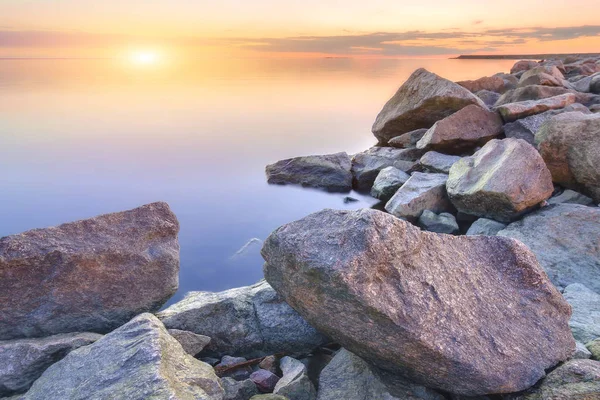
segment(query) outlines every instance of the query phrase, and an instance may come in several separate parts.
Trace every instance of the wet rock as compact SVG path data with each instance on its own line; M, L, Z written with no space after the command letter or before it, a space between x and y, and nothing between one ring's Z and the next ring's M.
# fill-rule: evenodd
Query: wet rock
M505 122L512 122L522 118L541 113L551 110L563 108L578 101L575 95L571 93L567 93L565 94L540 100L532 100L505 104L496 107Z
M410 177L407 173L394 167L387 167L381 170L376 179L371 190L371 195L374 197L383 201L388 201L396 192Z
M433 151L429 151L422 156L415 168L419 170L424 172L437 173L443 173L448 174L451 167L454 163L461 159L459 156L448 155Z
M385 206L385 210L397 217L415 221L419 218L424 210L430 210L434 212L442 212L451 211L453 208L448 199L446 193L446 183L448 176L444 174L432 174L415 172L410 178L394 195Z
M429 128L437 121L446 117L468 105L475 104L485 107L483 101L463 87L421 68L415 71L396 93L385 105L377 117L372 129L373 133L380 143L384 144L395 137L420 128Z
M158 316L168 328L184 330L211 337L211 343L205 348L204 353L215 356L233 355L251 358L273 354L279 352L308 352L322 344L327 343L328 339L321 335L280 298L267 282L262 281L252 286L239 288L216 293L208 292L191 292L181 301L158 313Z
M93 344L72 351L65 358L49 367L33 385L23 398L27 400L102 399L114 399L117 392L119 398L131 400L143 400L153 398L198 398L210 400L222 400L223 390L213 368L187 354L180 345L167 331L157 318L147 313L138 316L126 324L101 338Z
M352 186L351 161L349 155L343 152L334 154L326 155L315 155L288 159L279 161L266 167L266 172L268 183L273 184L296 184L308 187L323 189L332 192L351 192Z
M254 396L258 394L258 390L256 386L252 380L248 379L239 382L231 378L221 378L221 382L224 390L224 395L223 400L248 400Z
M564 76L556 66L545 65L533 68L525 72L521 77L518 84L518 87L523 87L533 85L538 85L560 87L564 86Z
M128 211L104 215L51 228L38 229L0 239L0 279L4 288L0 293L0 340L24 337L37 337L70 332L108 332L122 325L139 313L156 311L177 291L179 266L178 221L166 203L154 203Z
M416 147L417 142L421 139L428 129L423 127L422 129L418 129L401 135L393 138L388 141L388 145L393 147L400 148L407 148Z
M492 140L472 156L463 158L452 166L447 184L448 195L454 206L462 212L503 222L509 222L530 211L540 203L550 197L553 192L552 178L542 159L537 152L531 145L520 139L506 139L502 140Z
M25 392L33 383L49 366L63 358L71 351L90 344L102 337L102 335L91 333L66 333L43 338L25 339L19 339L0 341L0 397L8 396L12 394Z
M368 399L395 400L413 399L434 400L444 400L443 396L430 389L413 383L400 377L395 377L392 382L389 378L388 380L392 389L388 388L381 380L375 367L370 365L359 357L342 348L323 371L319 380L319 387L318 400L364 400ZM394 392L393 396L390 391Z
M224 377L228 377L233 379L237 381L243 381L250 378L253 369L249 366L236 368L223 373L222 369L227 367L231 367L237 364L245 363L248 359L241 357L223 356L219 364L214 367L219 372L219 376Z
M382 212L364 209L356 211L325 210L279 228L265 242L262 253L266 261L264 269L266 278L289 303L320 330L349 350L383 369L427 386L465 395L514 392L528 388L544 376L544 370L571 356L576 345L569 328L570 307L551 283L531 252L519 242L500 237L439 235L422 231L406 222Z
M424 210L420 217L419 216L418 225L423 229L427 231L439 233L451 234L455 234L459 232L459 227L457 223L456 219L453 215L448 213L444 213L436 214L428 210Z
M521 61L516 62L513 66L510 71L511 74L513 74L524 71L527 71L540 65L538 62L534 61L525 60L521 60Z
M278 381L274 389L274 394L282 395L291 399L298 400L316 400L316 391L308 376L306 367L302 362L290 357L283 357L280 362L280 366L284 376Z
M494 106L499 99L501 95L498 93L486 90L483 90L476 93L477 98L478 97L483 101L486 106L490 107Z
M539 387L534 389L530 392L516 398L520 400L555 400L596 399L600 393L600 363L592 360L571 360L562 365L548 374Z
M592 355L590 351L586 348L585 344L584 344L580 342L576 342L576 346L575 353L572 355L571 359L590 359Z
M561 204L544 208L527 216L523 219L511 224L505 229L499 232L498 235L514 238L522 242L532 250L554 284L559 287L563 288L573 283L585 282L588 287L596 292L600 292L600 246L598 246L598 227L600 223L600 209L572 204Z
M572 316L569 324L576 340L581 342L586 343L600 337L600 295L579 283L569 285L565 289L563 295L572 308Z
M469 105L449 116L437 122L427 131L423 137L417 144L417 149L432 150L439 151L445 153L459 154L465 151L482 145L503 132L503 123L500 115L496 112L485 109L477 105Z
M416 160L421 157L424 151L413 149L399 149L387 147L373 147L364 152L354 155L352 159L352 170L354 178L354 187L359 191L368 193L371 189L376 179L382 169L392 166L403 171L407 171L414 166Z
M477 235L494 236L500 231L504 229L507 225L490 219L484 218L479 218L472 224L466 234L469 236Z
M170 335L174 337L182 346L185 351L190 355L195 356L201 352L210 342L211 338L203 335L199 335L189 331L185 331L176 329L169 329L168 331Z
M461 86L474 93L479 92L483 90L499 93L503 93L512 87L507 87L507 83L502 77L498 76L493 76L489 77L483 77L476 80L469 80L456 82Z
M541 155L546 163L552 175L553 181L563 186L583 193L593 198L595 202L600 202L600 163L600 116L596 114L587 115L577 112L559 114L547 121L536 134L535 142Z
M278 376L269 371L261 369L259 369L251 374L250 378L255 384L259 391L265 393L269 393L273 392L277 383L280 379Z
M589 205L593 205L593 201L591 198L579 193L572 190L566 189L560 194L548 199L548 203L551 205L556 204L574 204Z

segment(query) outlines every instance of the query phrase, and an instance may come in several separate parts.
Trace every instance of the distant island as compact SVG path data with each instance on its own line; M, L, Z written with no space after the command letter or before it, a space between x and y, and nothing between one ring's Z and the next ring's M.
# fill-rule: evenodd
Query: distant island
M600 56L600 53L568 53L566 54L532 54L510 55L459 55L461 56L450 58L453 59L472 59L470 60L479 59L505 59L509 60L528 59L543 60L541 59L562 58L569 57L571 56L581 58L592 57L596 57Z

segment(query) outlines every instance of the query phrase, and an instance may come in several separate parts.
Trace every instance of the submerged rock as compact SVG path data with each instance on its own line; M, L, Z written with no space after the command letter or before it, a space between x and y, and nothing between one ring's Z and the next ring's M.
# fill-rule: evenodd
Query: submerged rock
M36 337L69 332L108 332L122 325L139 313L156 311L177 291L179 266L178 221L166 203L154 203L128 211L104 215L51 228L38 229L0 239L0 279L4 287L0 294L0 340L24 337Z
M278 381L274 389L274 394L282 395L295 400L316 400L316 391L308 376L306 367L302 362L290 357L283 357L280 362L280 366L284 376Z
M468 105L475 104L485 108L483 101L463 87L421 68L415 71L396 93L385 105L377 117L372 129L373 133L381 144L385 144L392 138L420 128L429 128L437 121L446 117Z
M436 214L426 209L419 218L418 225L423 229L427 231L439 233L451 234L455 234L459 232L459 227L457 223L456 219L453 215L448 213L444 213Z
M70 352L65 358L48 368L25 395L23 400L96 400L121 398L130 400L163 399L192 399L223 400L223 390L213 368L187 354L180 345L167 331L156 317L146 313L139 316L90 345Z
M359 191L368 193L371 189L376 179L382 169L392 166L403 171L407 171L414 166L415 162L424 152L414 149L399 149L387 147L373 147L364 152L359 153L353 156L352 161L352 170L354 178L354 187Z
M191 292L181 301L156 314L168 328L184 330L211 337L211 342L203 352L215 356L231 355L253 357L258 357L281 352L309 352L316 347L327 342L327 338L320 334L278 296L268 283L262 281L252 286L239 288L216 293L208 292Z
M273 184L296 184L308 187L323 189L333 192L351 192L352 186L351 161L349 155L343 152L334 154L299 157L279 161L266 167L266 171L268 183Z
M383 201L388 201L404 183L406 183L410 177L407 173L394 167L387 167L381 170L376 179L371 190L371 195L376 198Z
M545 375L544 371L571 356L576 346L569 328L570 307L551 283L531 252L519 242L500 237L442 235L424 232L406 222L385 213L367 209L355 211L325 210L279 228L268 237L262 251L265 260L264 275L290 305L320 330L349 350L381 368L427 386L465 395L514 392L528 388Z
M502 118L505 122L512 122L522 118L552 110L564 108L578 101L575 95L571 93L567 93L562 95L547 98L540 100L533 100L504 104L496 107L496 110L501 114Z
M475 235L479 235L494 236L500 231L504 229L507 225L490 219L484 218L479 218L471 225L466 234L469 236Z
M571 329L576 340L581 342L586 343L595 339L600 338L600 294L596 293L580 283L575 283L566 287L563 294L565 298L572 308L572 317L570 323Z

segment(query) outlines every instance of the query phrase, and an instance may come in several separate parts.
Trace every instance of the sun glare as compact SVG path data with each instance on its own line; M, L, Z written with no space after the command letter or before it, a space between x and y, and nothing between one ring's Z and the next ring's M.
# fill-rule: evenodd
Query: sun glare
M133 64L141 66L150 66L155 65L159 63L161 58L159 54L155 51L147 50L134 51L130 56L130 60Z

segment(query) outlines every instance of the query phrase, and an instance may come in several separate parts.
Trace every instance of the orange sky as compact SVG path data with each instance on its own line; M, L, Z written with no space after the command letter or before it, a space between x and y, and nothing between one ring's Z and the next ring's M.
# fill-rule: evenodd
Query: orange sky
M437 57L460 54L495 53L600 52L600 27L597 15L598 0L580 0L575 7L562 0L505 0L501 2L484 0L430 0L412 1L390 0L305 0L301 1L281 0L126 0L3 0L0 4L0 57L116 57L139 50L195 56L208 55L299 55L310 54L364 57Z

